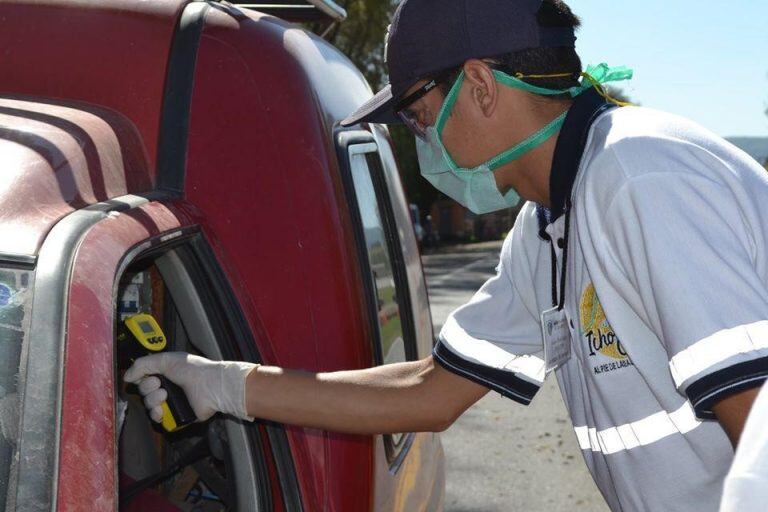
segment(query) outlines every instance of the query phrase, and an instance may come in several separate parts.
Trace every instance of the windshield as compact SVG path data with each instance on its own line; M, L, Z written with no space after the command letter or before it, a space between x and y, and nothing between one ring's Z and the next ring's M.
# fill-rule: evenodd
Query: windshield
M22 346L28 336L31 305L31 287L34 273L29 270L12 269L0 267L0 505L5 503L8 490L9 475L17 444L19 423L18 378Z

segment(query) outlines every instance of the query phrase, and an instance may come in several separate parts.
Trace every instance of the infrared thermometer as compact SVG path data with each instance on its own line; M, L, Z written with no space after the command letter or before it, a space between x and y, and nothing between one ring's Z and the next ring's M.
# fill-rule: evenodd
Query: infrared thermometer
M149 314L138 314L126 318L118 333L118 350L121 367L127 368L138 358L143 356L162 352L167 347L167 340L160 326L153 316ZM181 388L163 376L156 375L160 380L162 388L167 391L167 400L161 404L162 412L162 418L161 425L166 432L175 432L195 422L197 418Z

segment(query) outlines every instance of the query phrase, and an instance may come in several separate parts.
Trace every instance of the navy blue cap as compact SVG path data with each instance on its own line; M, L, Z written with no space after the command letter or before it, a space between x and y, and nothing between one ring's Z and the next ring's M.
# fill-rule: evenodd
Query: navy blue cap
M444 70L460 66L469 59L492 57L526 49L546 47L574 47L576 39L572 27L541 27L536 18L544 0L403 0L396 10L388 33L385 51L390 83L340 124L347 126L362 122L372 122L392 124L401 122L392 107L419 79L431 77Z

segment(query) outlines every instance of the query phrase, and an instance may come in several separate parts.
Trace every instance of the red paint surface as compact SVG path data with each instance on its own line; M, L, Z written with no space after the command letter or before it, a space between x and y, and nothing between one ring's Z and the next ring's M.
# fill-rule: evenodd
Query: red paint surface
M219 11L210 12L199 50L192 107L186 193L187 199L199 209L200 220L228 274L246 308L265 362L285 367L321 371L369 367L373 360L354 241L327 117L337 115L316 104L318 92L309 69L289 52L314 52L318 75L327 77L334 59L347 68L349 63L323 43L266 18L239 18ZM350 436L294 427L287 428L306 510L357 511L370 510L373 492L373 463L372 440L369 436ZM356 73L344 86L352 93L366 87ZM353 99L338 108L339 113L354 109Z
M159 203L152 203L131 211L108 218L93 227L82 242L75 259L69 293L61 435L58 495L58 511L111 510L116 506L116 475L114 390L115 380L113 369L114 333L114 286L118 278L117 271L123 257L134 245L148 238L187 223L183 216Z
M0 167L3 171L3 185L0 189L0 253L36 254L44 238L55 223L68 214L84 206L133 192L150 190L152 185L147 165L147 157L138 132L128 119L114 111L69 101L60 101L56 104L27 101L0 97Z
M150 169L154 175L161 105L171 38L185 0L156 0L140 2L133 0L113 0L96 2L88 0L49 0L42 2L12 0L2 2L0 21L0 95L17 94L47 98L84 101L120 112L138 127L150 158Z

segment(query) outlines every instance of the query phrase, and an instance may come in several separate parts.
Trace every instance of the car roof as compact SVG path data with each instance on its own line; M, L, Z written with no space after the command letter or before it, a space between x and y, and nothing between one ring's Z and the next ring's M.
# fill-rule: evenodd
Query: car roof
M363 75L347 57L325 40L301 27L271 15L234 6L217 5L215 11L208 15L205 34L227 41L253 67L252 74L257 82L253 87L271 108L265 115L278 115L280 111L280 96L284 97L283 102L291 100L286 95L292 94L311 99L317 112L309 108L305 109L310 117L318 112L325 117L326 127L331 129L372 96L372 91ZM239 22L239 28L232 30L232 22Z
M129 193L151 192L157 179L158 152L168 61L179 20L187 2L175 0L86 2L78 0L52 0L41 2L0 3L0 15L5 19L0 36L0 46L6 49L0 65L0 139L0 166L5 169L15 168L0 188L0 236L0 249L0 253L36 255L47 232L65 215L77 209ZM372 96L369 85L352 63L325 40L281 19L231 5L211 2L202 37L219 38L253 65L254 93L261 95L272 108L264 111L263 116L297 116L296 140L314 139L313 147L325 147L324 161L335 157L331 139L338 122ZM288 114L281 114L280 104L292 104ZM232 31L233 22L241 25Z
M23 97L0 97L0 168L4 170L0 187L0 255L36 255L46 234L56 222L73 211L91 204L127 194L130 189L147 190L152 188L144 148L135 126L118 113L92 106L63 101L46 103L28 100Z
M0 95L13 94L86 102L119 112L135 124L146 147L150 165L154 169L168 55L178 20L186 2L179 0L156 0L141 2L133 0L101 0L97 2L77 0L47 0L43 2L26 0L0 3L0 16L3 20L0 32L0 46L4 51L0 64Z

